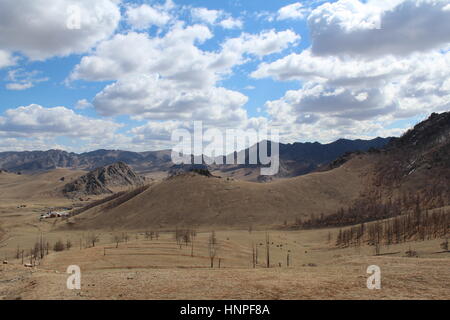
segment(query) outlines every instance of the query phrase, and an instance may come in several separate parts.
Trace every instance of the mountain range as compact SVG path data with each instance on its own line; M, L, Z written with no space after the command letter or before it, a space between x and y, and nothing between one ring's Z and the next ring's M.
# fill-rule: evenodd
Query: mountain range
M44 151L0 152L0 169L15 172L31 173L52 170L58 168L68 168L89 171L118 162L123 162L130 166L133 170L141 174L152 172L168 172L173 167L170 150L139 152L116 150L98 150L80 154L57 150ZM371 140L353 140L341 139L329 144L309 143L280 144L280 172L278 176L283 177L291 177L309 173L337 158L349 152L366 151L372 148L380 148L386 145L392 138L378 138ZM226 172L247 169L258 169L260 165L214 165L212 169ZM243 151L247 156L251 148L258 148L258 143L250 148Z
M256 183L203 174L203 169L174 175L170 178L154 184L142 193L128 197L118 205L107 203L90 209L75 218L71 227L80 229L125 227L130 229L144 227L170 228L176 226L227 226L242 227L256 225L284 224L315 217L325 217L335 214L339 208L349 208L356 203L360 203L352 212L357 215L362 215L375 207L383 208L384 203L396 203L411 204L400 208L408 210L420 207L425 209L440 208L450 203L450 176L448 159L450 155L450 112L439 114L433 114L399 138L393 139L381 148L347 154L317 172L286 179L282 179L266 184ZM312 155L301 159L317 159ZM334 144L338 146L343 142L338 142ZM297 152L291 158L296 159ZM314 147L314 143L307 147Z

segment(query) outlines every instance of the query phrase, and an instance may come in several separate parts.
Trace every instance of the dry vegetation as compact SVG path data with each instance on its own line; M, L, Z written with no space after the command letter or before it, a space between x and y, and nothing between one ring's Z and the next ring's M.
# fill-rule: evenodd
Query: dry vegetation
M318 220L325 207L331 213L358 197L368 179L367 163L357 158L334 170L266 184L261 184L191 175L183 176L114 196L105 201L98 201L68 220L59 218L39 221L39 215L54 207L76 207L99 199L93 198L89 201L70 200L61 196L62 176L67 181L81 175L77 171L61 170L32 176L9 174L0 174L0 259L9 263L0 265L0 299L450 299L450 253L445 248L446 234L436 229L436 236L430 236L436 223L426 223L425 237L417 226L417 216L412 216L406 230L418 230L405 241L395 241L396 232L380 231L381 240L376 247L370 242L372 224L368 222L358 245L356 228L361 226L333 227L321 225L322 229L306 230L280 230L285 221L293 222L300 217L308 217L314 212ZM82 290L74 292L66 288L68 265L80 265L82 272ZM373 291L366 288L367 267L374 263L382 269L382 289ZM396 217L389 215L382 226L394 225ZM431 211L427 219L424 211L420 221L433 221ZM277 227L260 224L275 219ZM335 245L341 229L341 243ZM391 233L394 241L387 241Z
M0 269L0 297L9 299L236 299L450 299L449 253L442 253L438 240L383 246L383 255L375 256L371 247L363 246L356 248L334 248L334 243L328 243L328 233L337 234L337 229L315 231L231 231L201 232L186 229L177 231L156 233L152 231L142 232L110 232L70 234L71 238L81 238L83 242L81 248L74 243L73 247L60 252L51 252L34 268L25 268L14 258ZM82 291L71 291L66 289L67 267L73 264L80 265L82 272ZM373 264L380 265L382 272L382 288L379 292L366 289L367 267ZM417 253L418 257L407 257L411 248ZM266 268L268 259L270 268ZM95 237L95 243L90 242Z

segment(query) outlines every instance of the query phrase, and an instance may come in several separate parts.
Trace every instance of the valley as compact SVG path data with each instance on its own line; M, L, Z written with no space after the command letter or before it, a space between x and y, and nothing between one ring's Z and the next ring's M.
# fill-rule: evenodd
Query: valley
M208 167L197 169L186 167L174 174L161 173L159 179L142 176L124 162L109 164L91 171L63 168L27 173L0 172L0 179L0 280L0 299L207 299L262 299L450 299L448 234L450 210L446 154L448 147L447 136L450 114L435 115L382 148L347 154L312 173L260 183L237 178ZM367 268L373 264L381 268L381 290L370 290L367 286ZM74 265L81 269L81 290L67 290L67 268ZM68 216L40 218L44 213L66 211Z

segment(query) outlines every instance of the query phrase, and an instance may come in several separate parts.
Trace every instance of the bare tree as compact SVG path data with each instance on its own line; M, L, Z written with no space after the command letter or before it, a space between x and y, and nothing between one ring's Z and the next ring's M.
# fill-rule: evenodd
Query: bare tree
M208 250L211 263L211 268L215 267L214 266L214 260L217 254L218 248L218 242L215 233L215 231L212 231L208 241Z
M116 234L114 236L113 234L112 240L115 244L116 242L116 248L120 247L119 246L119 244L122 240L122 237L120 235Z
M95 247L95 245L98 241L99 243L99 235L98 235L94 233L90 233L89 235L88 233L88 240L91 245L92 243L92 247Z
M328 231L327 238L327 242L330 243L331 243L332 236L330 231L329 233Z
M270 268L270 237L268 233L266 233L266 262L267 268Z
M443 250L448 251L449 249L449 242L447 237L445 240L445 241L440 244L440 246Z

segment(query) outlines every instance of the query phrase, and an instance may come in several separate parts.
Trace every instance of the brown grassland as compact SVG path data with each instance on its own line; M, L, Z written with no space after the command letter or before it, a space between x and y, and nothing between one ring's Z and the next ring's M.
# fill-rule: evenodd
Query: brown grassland
M58 180L64 176L66 181L79 176L81 172L60 169L49 173L28 176L3 173L0 177L0 260L8 260L7 264L0 264L0 299L446 299L450 299L450 254L440 249L441 239L405 243L381 247L381 255L375 256L373 247L365 245L360 247L336 248L335 243L338 229L286 231L276 227L254 226L250 232L248 225L239 227L198 226L192 242L178 244L174 237L174 228L159 228L159 238L148 239L145 228L133 227L121 228L120 223L107 227L65 229L66 222L60 218L39 221L39 216L50 208L79 205L87 201L70 200L60 196L58 191L64 183ZM287 185L281 181L266 185L251 185L257 189L271 188L288 198L284 190L293 189L299 194L322 194L323 199L332 197L323 190L343 190L346 180L357 184L357 180L344 166L337 171L315 174L290 180ZM51 245L49 252L35 267L25 267L18 252L25 251L24 264L29 262L28 252L42 238ZM79 265L82 272L82 290L68 290L66 286L68 276L66 272L68 265ZM368 265L380 265L382 286L381 290L369 290L366 286ZM216 231L217 252L212 269L207 245L212 230ZM219 187L210 180L200 185L197 180L208 178L196 177L188 181L197 192ZM245 188L248 182L222 180L218 185L227 184L223 189L231 192L231 198L240 196L239 191L227 190L227 186ZM72 247L61 252L53 252L53 243L71 241ZM134 201L113 212L115 217L127 209L139 210L138 203ZM322 186L326 175L335 175L330 184L318 191L312 185ZM155 192L162 198L173 182L169 181ZM269 234L270 269L266 267L266 238ZM258 263L253 267L253 250L257 247ZM88 241L93 234L99 238L94 247ZM415 250L418 256L406 257L407 250ZM334 205L341 203L342 195L338 192ZM306 198L304 204L314 208L314 203ZM100 213L94 212L91 216L94 222ZM122 238L116 249L115 237ZM354 189L341 191L354 194ZM176 201L174 197L162 201ZM262 209L264 219L268 213ZM125 233L128 241L122 241ZM264 203L263 196L258 199Z

